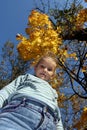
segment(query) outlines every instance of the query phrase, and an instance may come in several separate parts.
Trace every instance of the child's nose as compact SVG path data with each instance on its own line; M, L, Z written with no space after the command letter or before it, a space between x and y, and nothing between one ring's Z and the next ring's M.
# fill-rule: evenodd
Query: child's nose
M44 71L47 72L47 68L44 68Z

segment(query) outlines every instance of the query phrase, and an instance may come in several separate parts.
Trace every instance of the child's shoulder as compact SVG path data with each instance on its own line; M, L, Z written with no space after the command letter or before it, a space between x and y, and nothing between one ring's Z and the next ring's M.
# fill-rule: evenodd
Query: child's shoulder
M30 80L36 82L45 83L49 83L47 81L43 80L40 78L39 78L32 74L28 73L27 74L21 75L17 78L19 78L25 80Z

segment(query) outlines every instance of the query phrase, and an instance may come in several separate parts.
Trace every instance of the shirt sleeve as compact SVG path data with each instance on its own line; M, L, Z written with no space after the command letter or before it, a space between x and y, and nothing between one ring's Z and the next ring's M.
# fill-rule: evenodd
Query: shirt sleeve
M11 94L15 92L20 82L20 75L18 78L14 80L9 84L4 87L0 90L0 108L2 108L4 104L4 103L8 98Z
M58 106L58 101L57 103L58 95L55 90L55 100L57 101L55 101L57 105L56 111L57 115L57 121L58 119L57 124L57 130L64 130L62 120L60 110Z
M58 106L57 111L58 119L57 126L57 130L64 130L61 117L60 111Z

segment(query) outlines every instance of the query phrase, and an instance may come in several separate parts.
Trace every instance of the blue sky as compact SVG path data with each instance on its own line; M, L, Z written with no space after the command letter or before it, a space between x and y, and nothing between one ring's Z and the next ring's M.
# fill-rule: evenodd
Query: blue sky
M27 27L28 17L29 14L32 8L33 10L34 6L34 0L0 0L0 50L1 48L5 42L9 40L10 41L16 44L18 41L17 42L15 37L17 33L23 33L21 34L25 35L25 28ZM66 0L61 0L61 4L62 3ZM87 3L85 3L85 8L87 5ZM51 0L52 3L55 0ZM41 0L37 0L38 2ZM84 0L83 1L84 3Z
M0 0L0 49L6 41L9 41L7 40L14 42L12 43L16 43L17 42L15 37L17 33L22 33L22 34L26 32L24 31L25 27L27 27L28 17L29 13L33 7L34 5L33 0Z

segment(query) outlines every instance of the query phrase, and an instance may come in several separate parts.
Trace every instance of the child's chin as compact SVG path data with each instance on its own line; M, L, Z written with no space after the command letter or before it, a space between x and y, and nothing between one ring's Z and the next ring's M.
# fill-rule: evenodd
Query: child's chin
M44 77L41 77L41 79L46 81L48 80Z

